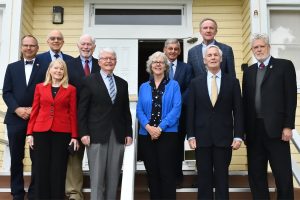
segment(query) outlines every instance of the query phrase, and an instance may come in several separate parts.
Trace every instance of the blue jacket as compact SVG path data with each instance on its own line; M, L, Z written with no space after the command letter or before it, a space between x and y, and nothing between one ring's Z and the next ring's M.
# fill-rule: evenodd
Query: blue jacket
M162 98L162 119L159 125L163 132L178 132L179 119L181 110L181 97L180 88L178 82L174 80L170 80L166 86L165 91ZM136 112L138 120L141 125L139 132L139 134L144 135L148 134L145 127L149 122L151 118L152 104L152 91L149 80L141 85L139 91L139 95Z

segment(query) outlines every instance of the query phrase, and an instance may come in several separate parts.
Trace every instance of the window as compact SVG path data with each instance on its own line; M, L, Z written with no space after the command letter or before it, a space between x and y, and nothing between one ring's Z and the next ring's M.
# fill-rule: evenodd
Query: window
M300 18L300 10L294 10L290 9L282 10L275 9L277 10L270 10L270 42L272 47L271 50L271 54L275 57L283 58L291 60L294 64L296 70L298 90L300 89L300 58L299 54L300 50L300 27L295 24L299 24Z
M182 25L182 9L95 9L95 24L98 25Z

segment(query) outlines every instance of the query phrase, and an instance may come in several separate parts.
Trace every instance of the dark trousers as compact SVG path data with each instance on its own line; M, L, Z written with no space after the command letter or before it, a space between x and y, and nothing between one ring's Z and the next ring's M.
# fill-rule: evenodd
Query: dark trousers
M44 199L51 200L55 200L64 199L65 195L65 183L67 166L68 156L68 146L71 139L70 134L66 133L59 133L48 131L49 132L35 133L33 134L34 138L34 155L36 160L35 171L36 174L35 179L36 186L35 189L35 199L41 200Z
M139 135L141 144L141 148L140 149L143 159L147 173L150 192L150 198L154 200L167 199L176 199L176 180L175 167L174 167L176 159L176 149L178 138L177 133L165 133L163 132L158 140L151 140L150 136Z
M229 199L229 184L228 171L231 160L232 155L232 151L231 147L217 147L213 146L211 147L197 147L195 151L196 157L196 162L198 173L197 177L198 187L198 199L208 200L208 199ZM213 189L215 186L215 198L214 197Z
M264 122L262 119L257 119L256 124L256 133L255 137L250 140L247 140L247 150L249 181L250 186L253 197L253 199L270 199L268 188L267 171L268 161L269 161L275 180L276 185L277 189L277 199L294 199L293 188L293 181L291 163L291 159L289 142L282 141L281 138L269 138L266 132Z
M9 141L9 146L11 158L11 193L13 197L14 200L24 199L25 193L24 188L23 169L24 149L26 137L27 125L21 124L7 124L8 137ZM28 191L28 199L32 199L34 195L34 169L33 171L34 165L34 160L32 151L30 149L30 156L32 164L32 168L31 181Z

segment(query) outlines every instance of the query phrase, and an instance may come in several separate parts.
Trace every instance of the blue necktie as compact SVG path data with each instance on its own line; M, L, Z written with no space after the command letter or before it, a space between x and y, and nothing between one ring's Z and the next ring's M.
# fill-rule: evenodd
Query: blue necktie
M109 94L112 101L112 103L114 103L116 95L116 92L113 80L112 75L107 75L107 76L109 80Z
M174 63L171 62L170 65L169 74L169 78L172 80L174 77L174 73L173 69Z

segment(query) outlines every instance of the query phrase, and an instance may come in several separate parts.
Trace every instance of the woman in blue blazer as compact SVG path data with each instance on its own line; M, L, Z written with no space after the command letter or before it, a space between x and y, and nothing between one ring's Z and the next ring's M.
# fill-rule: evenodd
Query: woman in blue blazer
M147 173L151 199L176 199L176 179L174 166L176 161L176 149L178 137L177 135L179 120L181 109L181 96L179 84L174 80L170 80L168 75L169 67L167 58L163 52L156 52L149 57L146 70L151 76L150 80L144 83L140 86L137 107L137 116L140 123L139 138L141 145L140 151L142 156Z

